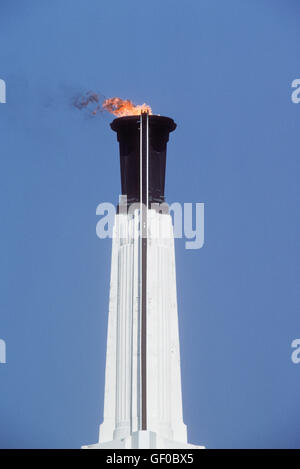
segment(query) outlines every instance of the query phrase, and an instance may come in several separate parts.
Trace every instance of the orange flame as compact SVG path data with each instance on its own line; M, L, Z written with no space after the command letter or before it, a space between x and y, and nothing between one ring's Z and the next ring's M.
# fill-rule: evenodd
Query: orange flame
M124 100L117 97L112 97L114 98L105 99L102 104L102 108L118 117L128 116L135 115L139 115L145 112L145 113L152 114L152 108L146 104L139 105L135 105L131 100Z

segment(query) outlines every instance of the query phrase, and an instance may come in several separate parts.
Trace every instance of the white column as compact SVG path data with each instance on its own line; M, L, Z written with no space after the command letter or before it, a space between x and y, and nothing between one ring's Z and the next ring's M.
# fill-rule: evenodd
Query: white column
M122 448L145 447L147 441L147 447L160 448L178 448L195 447L187 444L186 428L182 416L181 378L178 326L174 242L172 222L169 214L160 214L153 210L148 210L147 297L147 432L140 432L140 308L139 293L140 285L139 210L134 215L118 214L115 221L112 256L110 297L105 384L104 422L100 427L99 443L90 447L97 448Z

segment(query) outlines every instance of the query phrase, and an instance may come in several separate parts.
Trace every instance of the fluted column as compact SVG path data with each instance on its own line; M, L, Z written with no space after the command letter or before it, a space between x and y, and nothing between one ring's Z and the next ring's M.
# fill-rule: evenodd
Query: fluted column
M116 218L113 243L111 285L106 373L104 422L101 426L100 441L108 441L108 436L114 440L124 439L140 429L141 364L140 345L140 274L139 210L132 215L118 214ZM148 210L147 313L147 429L169 440L175 439L186 443L186 428L182 419L181 383L176 288L175 263L173 230L170 214L160 214L153 210Z

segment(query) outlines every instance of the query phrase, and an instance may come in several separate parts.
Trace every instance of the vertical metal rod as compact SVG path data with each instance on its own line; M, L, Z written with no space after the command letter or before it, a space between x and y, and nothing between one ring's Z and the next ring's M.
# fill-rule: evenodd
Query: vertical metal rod
M141 430L147 430L147 217L149 198L148 192L149 188L148 178L149 176L149 130L149 118L148 114L141 114L140 127L141 136L140 141L140 206L141 208L140 213L141 225L140 223L141 237Z

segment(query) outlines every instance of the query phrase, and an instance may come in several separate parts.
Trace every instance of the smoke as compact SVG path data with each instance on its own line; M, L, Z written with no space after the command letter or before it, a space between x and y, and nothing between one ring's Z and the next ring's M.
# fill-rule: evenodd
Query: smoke
M81 110L85 110L92 116L96 116L99 112L103 112L104 110L102 103L106 100L105 96L102 95L97 93L90 90L91 91L89 91L82 95L76 96L74 99L73 104L77 109Z

